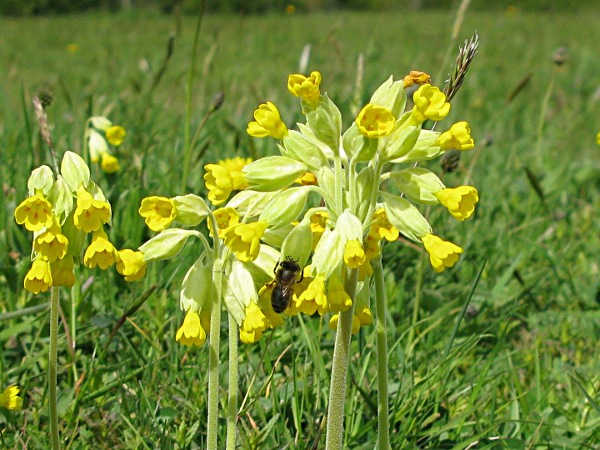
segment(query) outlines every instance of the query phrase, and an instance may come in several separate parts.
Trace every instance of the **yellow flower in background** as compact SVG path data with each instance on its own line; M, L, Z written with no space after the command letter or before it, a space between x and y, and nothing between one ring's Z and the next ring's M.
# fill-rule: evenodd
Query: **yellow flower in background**
M319 274L308 285L308 286L297 299L296 306L299 311L309 314L305 309L312 310L312 315L317 310L321 316L323 314L328 310L328 300L326 295L325 280L324 275Z
M441 134L438 138L437 143L441 148L447 149L466 150L474 148L474 141L471 136L469 124L465 121L455 123L448 131Z
M55 216L52 225L49 227L35 238L33 245L34 250L44 256L50 263L58 259L62 259L66 254L68 247L68 240L66 236L62 234L61 228Z
M397 240L399 236L399 230L394 227L389 221L384 208L380 208L376 210L373 216L374 221L371 228L372 232L376 233L382 239L386 239L389 243Z
M377 232L373 230L373 225L371 229L363 241L364 251L366 259L369 260L376 258L380 252L380 240L381 238Z
M105 132L106 139L111 145L116 146L121 145L124 139L126 132L124 128L120 126L113 125L107 128Z
M437 236L430 234L426 234L421 239L426 250L430 256L430 263L436 272L441 272L450 267L454 266L463 250L458 246L448 241L444 241Z
M53 224L52 204L41 194L37 194L26 199L16 208L14 213L16 222L20 225L24 225L27 230L32 231L38 231L45 227L49 227Z
M75 43L69 43L66 47L67 52L70 53L75 53L79 51L79 45Z
M371 104L367 104L359 113L355 121L359 131L363 135L369 138L379 138L391 134L394 128L395 123L395 119L391 111L383 107Z
M431 80L430 75L424 72L420 71L410 71L410 73L403 78L403 87L406 88L413 86L415 84L430 84Z
M350 240L345 244L344 257L344 261L346 265L350 268L357 268L363 264L366 259L364 250L360 241L356 240Z
M24 281L24 286L26 290L35 294L42 292L46 292L53 284L52 276L49 263L44 257L40 257L33 261L32 266L26 275Z
M103 225L109 222L111 214L111 210L110 205L107 201L94 199L90 193L83 188L79 188L77 195L77 207L73 217L75 227L82 230L87 233L99 230Z
M255 260L258 256L260 249L260 241L269 223L265 221L259 221L247 224L243 223L233 225L223 232L225 243L241 262L246 262Z
M176 341L185 346L202 346L206 340L206 331L202 325L201 319L198 313L189 309L185 317L182 325L178 330L176 336Z
M106 152L101 155L101 168L105 173L110 174L114 173L120 170L120 166L118 158Z
M600 131L596 136L596 141L599 146L600 144Z
M116 257L116 250L113 245L109 240L104 230L100 229L93 233L91 242L84 255L84 263L87 267L92 268L99 266L103 271L114 264Z
M50 264L51 273L52 279L52 285L55 286L71 287L75 285L76 280L74 272L74 261L72 255L66 255L64 258L56 260Z
M146 271L146 263L143 252L129 249L124 249L116 252L116 268L119 273L124 276L125 281L132 282L142 279Z
M288 129L281 119L279 112L275 105L270 102L263 104L262 103L254 113L255 121L248 123L247 133L252 136L260 138L270 136L278 139L282 139L288 135Z
M308 102L312 106L316 108L318 105L320 98L320 84L322 80L321 74L314 70L309 77L299 74L291 74L288 78L288 89L294 96L299 97Z
M351 333L354 334L352 335L357 334L360 329L360 322L357 316L353 314L352 323L352 328ZM331 318L328 324L330 330L335 331L337 330L338 320L339 316L338 314L334 314Z
M337 313L347 311L352 305L352 300L346 292L340 279L337 275L333 275L328 279L327 292L327 298L330 311Z
M161 231L167 228L174 220L177 214L177 211L173 200L165 197L153 196L143 199L138 212L145 220L146 225L153 231Z
M471 186L460 186L456 188L445 188L433 194L439 200L441 204L447 208L454 218L460 221L463 221L471 216L475 209L475 205L479 199L477 190Z
M296 9L295 5L291 4L287 4L285 8L285 13L289 15L293 15L296 11Z
M20 397L18 395L20 391L19 386L13 385L5 389L0 395L0 407L6 408L10 410L20 410L22 407L23 399Z
M409 120L411 124L420 124L429 119L435 121L441 120L447 116L450 110L450 103L446 102L446 95L436 87L429 85L431 84L426 84L419 87L413 95L414 106Z
M267 318L257 304L251 301L247 307L246 305L245 316L240 327L240 340L244 343L255 343L262 337L263 331L267 328L268 324Z

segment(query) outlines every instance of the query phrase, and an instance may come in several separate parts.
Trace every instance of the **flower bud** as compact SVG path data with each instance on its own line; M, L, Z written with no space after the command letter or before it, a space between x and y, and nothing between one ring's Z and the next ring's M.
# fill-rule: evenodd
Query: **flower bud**
M435 158L445 151L436 143L439 136L439 133L429 130L421 129L416 142L413 147L408 150L405 154L395 158L390 162L397 163L420 162Z
M34 196L37 192L41 192L47 197L54 183L54 178L53 173L51 168L45 165L42 165L32 171L27 183L29 196Z
M181 286L180 295L180 306L183 311L187 311L191 310L196 312L200 311L205 303L210 300L212 287L212 266L206 263L206 253L201 255L189 269L184 278Z
M328 163L327 158L319 145L319 141L313 136L307 136L300 132L292 130L283 140L283 147L280 147L282 155L303 162L310 169L315 171ZM305 126L304 129L309 130Z
M378 144L377 140L370 139L362 134L354 121L352 124L344 134L342 139L342 143L344 150L350 159L354 162L364 162L372 160L376 152L377 152Z
M207 217L210 212L210 210L203 198L193 194L189 194L184 196L177 196L172 199L175 206L176 212L175 220L188 226L195 226L199 224Z
M282 259L289 256L298 260L298 264L302 267L305 265L312 251L312 241L313 239L311 230L310 219L306 219L292 229L281 246L281 255Z
M406 200L400 197L386 193L381 193L387 218L391 224L395 227L406 237L414 241L419 242L421 237L431 232L431 228L424 216L420 213L416 207Z
M90 170L84 160L78 154L68 151L64 155L61 164L61 173L65 181L73 193L78 190L78 188L82 186L86 187L90 181Z
M272 228L279 228L296 220L305 207L310 188L304 186L300 187L286 189L278 193L269 204L266 205L260 216L259 220L263 220L268 222Z
M259 191L275 191L290 186L296 179L307 171L307 165L290 158L282 156L273 156L259 159L245 166L243 172L249 184L249 188Z
M341 132L341 114L338 108L329 98L326 94L322 95L319 103L316 109L307 111L306 114L307 124L319 140L324 143L336 154L339 152L339 143Z
M194 230L186 230L175 228L171 228L163 231L139 247L139 250L144 253L144 259L148 262L163 259L167 259L176 256L181 250L190 236L196 236L200 233Z
M421 130L421 126L411 126L410 125L403 127L398 127L388 138L386 144L380 153L382 161L386 162L397 159L407 154L414 147L418 140Z
M401 191L414 201L425 204L438 204L440 200L433 194L446 187L441 180L433 173L427 169L421 168L411 168L390 173L390 179L394 181L399 190Z
M389 110L394 117L399 117L404 110L406 103L406 94L403 88L403 81L393 81L393 76L390 76L373 94L369 103L383 107Z
M225 306L238 325L244 320L246 307L252 302L257 303L258 297L252 276L244 264L239 261L233 261L231 270L227 282L227 286L224 295Z

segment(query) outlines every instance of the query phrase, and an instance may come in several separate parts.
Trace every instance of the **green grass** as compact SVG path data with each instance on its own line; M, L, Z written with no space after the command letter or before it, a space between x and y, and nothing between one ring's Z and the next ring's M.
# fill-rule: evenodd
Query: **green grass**
M599 372L600 298L598 255L600 251L600 166L595 138L600 115L597 46L600 36L600 15L467 14L459 40L479 31L481 48L443 126L457 120L468 120L479 147L463 156L461 169L443 178L447 185L473 183L482 197L475 217L461 225L437 209L428 216L437 234L460 244L466 250L458 267L437 275L417 251L399 243L385 247L386 286L388 298L391 434L394 449L488 448L493 449L600 448ZM0 173L4 195L0 198L0 313L8 313L48 302L48 296L27 294L21 283L29 265L30 235L14 223L13 209L26 195L26 182L32 168L50 160L37 136L31 100L38 87L48 84L56 96L48 111L58 152L81 150L84 121L91 114L105 114L128 131L119 155L123 169L117 176L94 174L114 206L110 238L119 247L136 247L150 236L137 212L141 198L150 195L180 195L186 74L189 67L194 18L183 19L180 30L174 18L155 15L129 16L89 15L57 18L3 19L0 41ZM207 349L188 350L173 340L181 321L178 286L200 247L189 246L177 259L152 265L144 281L126 285L114 271L81 271L79 284L61 297L66 318L75 307L76 346L71 352L61 331L59 362L61 436L71 448L204 448L206 424ZM244 131L255 107L266 99L275 102L289 125L301 119L297 102L286 90L287 75L296 71L304 44L311 44L310 70L322 71L324 88L343 111L346 126L350 124L357 58L362 53L365 63L362 102L391 73L398 79L413 68L446 75L451 68L441 68L454 17L443 13L410 13L402 14L335 14L253 17L205 17L193 94L193 130L202 118L215 92L225 92L225 104L207 123L194 150L189 191L203 195L203 164L238 154L256 157L276 152L274 142L250 139ZM334 335L319 318L294 318L255 345L240 347L240 448L322 448ZM8 448L46 448L48 431L46 372L48 352L48 313L46 309L0 322L0 387L17 382L26 398L22 413L0 412L1 443ZM344 442L351 449L372 449L376 435L375 336L372 326L354 338ZM560 45L569 48L568 62L558 73L543 119L541 142L538 138L541 107L553 73L552 54ZM121 328L104 355L102 351L114 324L149 288L158 288ZM175 51L162 80L153 90L151 85L164 57L170 33L175 33ZM412 325L413 307L419 278L423 279L418 323ZM528 75L529 81L511 102L509 96ZM79 52L67 53L69 43L79 44ZM459 314L466 301L470 303L464 318ZM226 355L226 323L222 351ZM417 342L408 348L411 332Z

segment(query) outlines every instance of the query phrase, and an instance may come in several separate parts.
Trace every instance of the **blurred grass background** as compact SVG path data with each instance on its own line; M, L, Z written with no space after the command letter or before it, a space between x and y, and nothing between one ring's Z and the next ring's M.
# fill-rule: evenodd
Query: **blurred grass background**
M428 215L436 233L466 249L457 268L435 275L419 250L397 243L384 248L390 316L390 383L394 448L600 448L599 372L600 300L598 257L600 253L600 161L596 135L600 130L600 62L596 43L600 41L600 13L592 11L575 13L510 10L485 12L469 11L459 35L459 43L477 31L482 45L440 131L459 119L470 122L477 149L464 155L458 172L444 175L446 185L472 184L479 188L481 199L475 218L460 225L439 209ZM0 41L0 174L4 196L0 200L0 314L0 381L20 384L26 400L23 413L0 413L1 442L8 448L46 448L47 416L45 377L47 353L47 313L43 311L10 319L6 314L48 302L47 296L26 294L21 283L29 266L30 236L14 224L13 209L26 195L26 182L32 168L49 160L38 136L30 100L40 87L49 86L55 94L48 111L58 152L81 151L84 121L91 115L105 115L127 130L126 142L119 149L122 171L108 176L95 168L95 177L113 204L111 239L119 247L136 247L150 236L137 212L141 198L150 195L180 195L185 91L195 19L147 12L103 13L53 17L2 18ZM297 72L302 51L310 44L309 69L323 73L323 89L339 105L347 126L351 123L359 54L364 58L364 77L359 93L363 103L391 73L399 79L411 70L424 70L434 76L433 83L441 86L451 69L443 66L455 13L439 11L349 12L259 16L207 15L203 21L193 95L193 128L202 120L215 93L224 92L225 104L210 119L195 146L189 191L203 195L203 164L235 155L259 157L277 151L274 141L250 139L244 131L257 105L267 100L275 102L289 127L301 119L297 100L286 91L287 74ZM181 319L178 285L199 248L191 245L175 260L153 265L143 282L127 285L113 272L81 271L80 284L62 296L66 317L73 307L77 318L75 349L68 351L65 339L61 343L59 382L62 437L74 448L203 448L206 414L206 349L187 350L173 340ZM285 327L267 334L259 344L241 348L240 448L321 448L333 338L325 322L305 317L288 320ZM355 340L346 432L347 448L372 449L375 437L374 330L366 327ZM99 354L118 318L153 285L159 286L139 311L129 318L105 354ZM161 80L153 87L172 37L174 50ZM456 337L452 328L465 301L471 302ZM566 48L567 62L558 68L551 59L558 48ZM412 322L414 298L420 296L419 322ZM451 338L455 340L449 356L443 351ZM470 297L478 271L484 272ZM438 161L428 166L440 173ZM411 331L417 340L408 348Z

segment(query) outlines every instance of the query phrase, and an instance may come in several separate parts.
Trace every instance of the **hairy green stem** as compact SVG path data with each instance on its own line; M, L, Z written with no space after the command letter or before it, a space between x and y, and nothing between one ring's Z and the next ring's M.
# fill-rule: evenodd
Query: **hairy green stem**
M375 287L376 313L376 332L377 366L378 406L378 450L390 450L389 425L388 384L387 336L386 317L386 308L387 304L386 300L384 280L382 262L381 257L372 260L373 276Z
M48 370L49 404L49 410L52 447L52 449L59 450L60 446L58 423L57 398L57 364L58 342L58 329L59 307L59 287L51 287L50 314L50 336Z
M352 300L353 304L351 308L347 311L339 314L332 365L332 371L331 375L327 419L326 444L326 450L341 450L343 446L344 416L344 409L346 396L347 378L350 354L350 347L352 327L352 322L355 306L356 288L358 276L358 270L354 269L347 272L347 276L344 283L344 288L346 292Z
M219 366L220 331L221 311L222 283L222 261L218 259L214 262L213 269L213 288L215 291L215 301L212 307L210 323L209 346L208 390L207 448L208 450L217 450L218 424L218 420Z
M237 419L238 397L239 388L238 387L238 380L239 376L238 371L238 326L230 313L229 316L229 373L228 396L227 423L227 450L236 450L236 425Z

